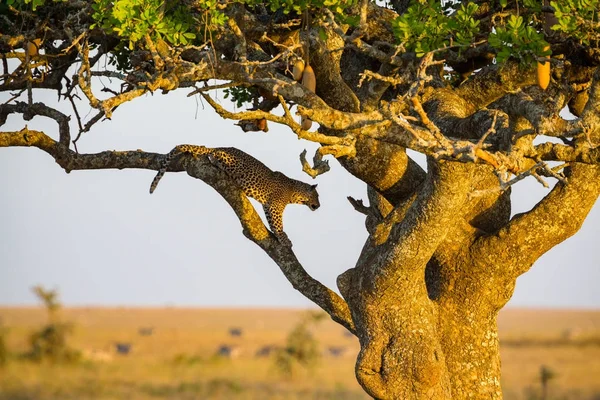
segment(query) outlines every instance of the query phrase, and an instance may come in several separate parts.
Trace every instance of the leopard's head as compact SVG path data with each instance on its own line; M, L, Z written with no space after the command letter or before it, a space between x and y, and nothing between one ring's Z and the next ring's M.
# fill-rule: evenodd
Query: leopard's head
M319 208L320 206L319 197L318 193L316 189L317 188L317 184L313 185L310 185L310 188L306 196L306 197L302 203L306 205L313 211Z

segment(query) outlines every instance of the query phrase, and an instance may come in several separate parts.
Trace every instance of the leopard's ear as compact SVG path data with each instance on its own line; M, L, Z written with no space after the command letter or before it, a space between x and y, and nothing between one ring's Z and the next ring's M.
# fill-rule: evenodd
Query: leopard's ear
M315 184L310 186L313 188L316 189L318 185L319 184Z

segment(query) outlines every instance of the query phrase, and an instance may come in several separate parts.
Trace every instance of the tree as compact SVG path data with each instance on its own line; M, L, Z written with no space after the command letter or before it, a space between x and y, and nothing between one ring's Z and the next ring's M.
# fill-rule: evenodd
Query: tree
M31 289L34 293L43 304L47 312L48 321L45 325L31 334L29 338L31 349L26 356L35 361L40 362L44 360L48 360L52 362L74 362L78 360L80 356L79 352L72 349L68 344L68 337L73 328L72 324L62 321L59 314L62 306L58 299L58 294L57 290L47 290L40 286L36 286Z
M286 345L282 348L277 350L275 354L275 365L278 372L287 377L292 377L299 366L303 367L310 371L317 365L320 360L319 343L314 337L310 329L310 325L317 325L326 315L322 313L311 313L309 312L297 323L289 333L286 340Z
M539 1L460 1L452 2L391 0L385 3L334 0L256 1L62 0L9 0L0 7L0 44L4 67L0 89L16 95L0 106L0 124L11 114L20 114L26 120L39 116L53 119L58 124L58 141L45 132L27 129L0 133L0 147L33 146L49 154L65 170L144 168L158 170L164 155L139 151L110 151L81 155L76 147L80 136L102 120L112 118L117 107L148 92L192 88L222 117L238 121L243 130L266 130L268 122L287 125L299 138L321 144L310 165L302 153L303 170L313 177L328 171L326 155L334 156L347 171L368 185L369 206L349 198L357 211L365 214L369 237L355 266L338 277L339 295L311 277L297 259L292 248L281 243L268 231L239 188L205 158L182 157L170 164L169 171L184 171L214 187L231 206L242 224L245 235L269 255L295 288L359 338L361 349L356 362L356 377L367 393L378 399L421 399L502 398L496 315L511 297L517 277L526 272L541 255L577 232L600 193L600 48L597 0ZM531 211L511 217L510 185L524 179L557 183ZM37 89L51 89L72 103L77 135L73 139L69 116L33 98ZM214 90L223 89L245 111L233 112L214 101ZM83 119L74 99L82 95L97 113ZM427 155L426 171L407 155L407 148ZM100 76L120 81L120 86L98 88ZM574 119L563 119L558 113L567 107ZM302 85L294 80L293 72L307 76ZM294 105L303 122L298 123L290 110ZM317 84L312 90L309 65ZM316 131L308 121L319 123Z

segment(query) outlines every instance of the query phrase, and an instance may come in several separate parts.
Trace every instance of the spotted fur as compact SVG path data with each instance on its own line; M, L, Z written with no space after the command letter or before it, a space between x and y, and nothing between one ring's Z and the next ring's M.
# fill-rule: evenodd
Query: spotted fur
M310 185L300 181L292 179L277 171L273 171L258 160L237 148L208 148L203 146L189 145L179 145L167 154L159 170L150 187L150 193L153 193L173 158L181 154L189 154L196 158L206 155L212 163L220 168L236 182L248 197L252 197L261 203L271 230L283 244L292 245L283 229L283 211L288 204L305 204L313 211L320 207L316 185Z

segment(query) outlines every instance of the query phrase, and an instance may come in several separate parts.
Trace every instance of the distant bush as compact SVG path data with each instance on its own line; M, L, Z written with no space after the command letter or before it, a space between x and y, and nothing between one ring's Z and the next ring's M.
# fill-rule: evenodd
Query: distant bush
M203 358L197 355L189 355L185 353L179 353L173 357L172 362L173 364L178 365L192 365L199 364L204 362Z
M69 347L67 343L67 337L71 333L73 328L72 324L63 322L59 320L59 312L62 306L58 301L58 294L56 290L46 290L40 286L36 286L32 290L42 302L46 309L48 316L48 323L40 329L32 333L29 338L29 342L31 347L30 351L27 355L29 359L39 362L43 360L48 360L54 362L73 362L78 361L81 357L79 352Z
M68 324L50 324L33 333L30 337L31 350L29 355L32 360L39 361L46 359L56 362L72 362L77 361L80 357L80 353L68 347L66 340L67 335L72 331L72 327Z
M174 398L178 399L182 398L189 399L226 399L239 398L238 395L245 390L241 383L235 380L224 378L215 378L207 381L201 381L197 380L177 383L159 383L145 384L141 385L140 390L144 393L156 398Z
M285 346L277 351L275 357L275 364L278 371L282 374L288 376L292 376L298 365L311 371L318 363L320 359L320 354L318 342L309 329L310 325L318 323L326 315L323 313L310 313L294 327L287 337L287 341Z
M5 337L6 337L6 330L0 323L0 367L2 367L7 364L8 358L8 349L7 349Z
M221 395L239 394L243 391L243 387L238 381L224 378L214 378L209 381L206 385L206 389L207 395L211 397L215 397Z
M528 400L567 400L571 396L550 396L549 385L550 381L551 381L557 377L556 372L550 368L544 365L540 365L540 371L538 377L540 385L539 387L528 387L525 391L525 398Z

